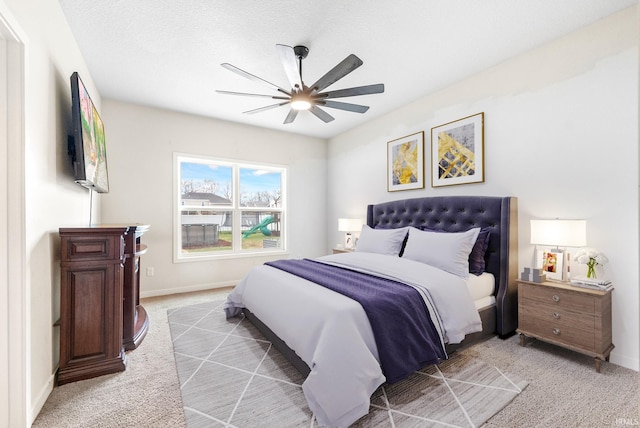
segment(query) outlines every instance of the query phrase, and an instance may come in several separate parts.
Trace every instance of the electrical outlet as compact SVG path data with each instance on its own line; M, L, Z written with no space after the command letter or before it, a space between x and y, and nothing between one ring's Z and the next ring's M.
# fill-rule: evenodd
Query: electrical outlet
M149 278L150 277L154 276L154 267L147 267L146 270L146 274Z

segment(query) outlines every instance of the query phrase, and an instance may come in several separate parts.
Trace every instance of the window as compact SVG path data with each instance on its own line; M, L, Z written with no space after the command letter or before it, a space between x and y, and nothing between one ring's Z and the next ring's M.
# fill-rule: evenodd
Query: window
M176 184L175 259L181 260L250 254L285 250L285 195L286 167L233 162L201 157L175 154Z

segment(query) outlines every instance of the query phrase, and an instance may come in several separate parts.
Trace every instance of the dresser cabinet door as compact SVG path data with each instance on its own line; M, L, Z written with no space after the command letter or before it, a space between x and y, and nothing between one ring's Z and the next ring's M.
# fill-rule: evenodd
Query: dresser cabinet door
M62 291L61 300L61 311L66 314L60 326L66 331L61 336L61 350L64 356L61 362L70 367L76 363L88 363L119 356L121 347L120 332L120 314L116 302L121 300L121 294L113 284L121 281L122 269L113 265L79 269L69 268L63 269L62 273L66 278L66 285Z
M107 231L98 229L83 233L61 232L61 238L60 351L58 385L110 373L125 370L125 356L122 341L123 260L124 254L123 234L126 230Z

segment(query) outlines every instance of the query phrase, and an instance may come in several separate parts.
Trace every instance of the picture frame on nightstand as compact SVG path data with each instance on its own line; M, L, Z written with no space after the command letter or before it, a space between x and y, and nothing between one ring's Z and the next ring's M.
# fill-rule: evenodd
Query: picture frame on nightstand
M548 280L559 281L564 281L563 272L565 260L565 253L546 248L541 248L536 250L536 268L542 268L545 275Z

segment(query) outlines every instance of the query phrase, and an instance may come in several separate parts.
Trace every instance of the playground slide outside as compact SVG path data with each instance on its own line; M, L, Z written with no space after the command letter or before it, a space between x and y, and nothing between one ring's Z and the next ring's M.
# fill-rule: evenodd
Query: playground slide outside
M267 236L271 236L271 231L266 227L275 220L272 216L268 216L261 222L259 224L252 227L248 230L243 233L243 238L246 238L252 234L257 232L259 230L263 235Z

